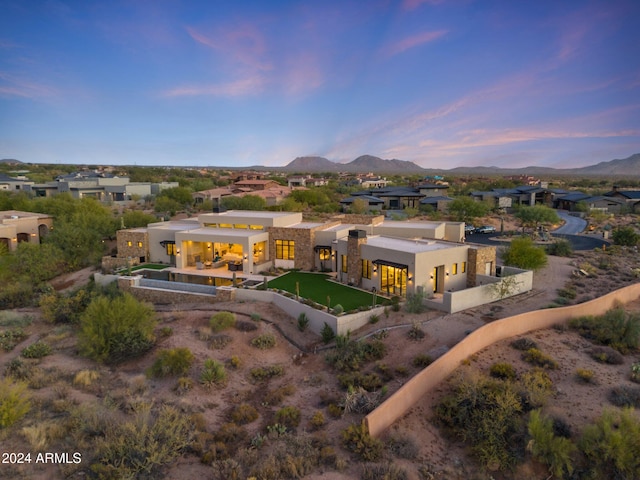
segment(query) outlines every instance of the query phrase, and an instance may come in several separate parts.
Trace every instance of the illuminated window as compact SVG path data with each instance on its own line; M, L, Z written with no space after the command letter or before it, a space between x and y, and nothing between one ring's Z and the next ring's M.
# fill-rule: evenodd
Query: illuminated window
M457 263L453 263L452 266L452 275L457 275L458 271L458 265Z
M218 224L216 223L204 223L204 227L211 228L217 228L218 226Z
M466 262L462 262L461 265L461 273L465 273L466 271Z
M132 247L132 241L128 240L130 241L127 241L127 245L128 247Z
M368 260L364 259L361 260L362 264L362 277L364 278L371 279L372 277L372 264L373 263Z
M341 255L341 270L346 273L348 271L347 256L348 255Z
M232 228L232 225L230 224L224 223L220 223L219 226L221 228Z
M265 228L261 225L249 225L249 228L253 230L262 230Z
M331 249L329 248L320 248L319 251L319 258L321 261L325 261L330 259L331 253Z
M177 254L177 250L175 242L167 242L166 245L166 254L172 256L176 255Z
M275 240L276 252L276 259L294 260L295 256L295 242L292 240Z
M234 228L237 229L247 229L248 227L248 225L244 224L234 224Z
M137 247L142 248L143 246L143 242L139 241L137 243Z

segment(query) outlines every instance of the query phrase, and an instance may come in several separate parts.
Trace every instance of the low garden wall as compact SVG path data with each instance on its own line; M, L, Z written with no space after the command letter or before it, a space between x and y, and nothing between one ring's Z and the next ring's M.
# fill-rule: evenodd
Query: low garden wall
M215 296L210 293L197 293L190 291L182 291L171 289L158 288L159 285L155 287L146 287L140 285L141 276L122 276L118 278L118 287L122 290L130 293L140 300L160 304L191 303L214 303L230 301L234 301L236 289L229 287L215 287ZM187 284L193 287L197 286L196 285ZM174 285L177 282L169 282Z
M566 322L572 318L589 315L601 315L615 306L618 302L625 304L640 298L640 282L610 293L601 297L581 304L551 309L537 310L498 320L483 326L470 334L434 362L411 379L377 408L365 417L364 422L372 436L377 437L404 415L429 392L456 370L463 360L498 341L533 331L552 327L553 325Z

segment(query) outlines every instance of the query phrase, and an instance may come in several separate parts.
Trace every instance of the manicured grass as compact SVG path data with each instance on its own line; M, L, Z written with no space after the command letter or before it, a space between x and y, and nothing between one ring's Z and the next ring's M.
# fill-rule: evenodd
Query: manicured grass
M131 268L132 271L140 270L141 269L162 270L169 267L171 265L159 264L143 264Z
M268 282L268 287L284 290L296 295L296 281L299 286L299 293L300 297L311 299L320 304L327 306L327 296L330 296L330 306L333 307L338 304L342 305L345 312L363 306L368 306L372 305L373 299L373 295L369 293L344 285L329 280L329 276L324 274L299 272L290 272ZM385 298L377 296L376 303L382 303Z

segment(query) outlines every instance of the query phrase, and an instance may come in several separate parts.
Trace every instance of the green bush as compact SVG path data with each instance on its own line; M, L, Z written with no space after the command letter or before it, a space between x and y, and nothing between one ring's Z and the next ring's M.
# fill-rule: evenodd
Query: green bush
M383 386L383 382L379 375L375 373L368 373L364 374L360 372L352 372L350 373L346 373L338 376L338 380L341 386L346 389L361 387L367 391L371 392L379 389Z
M259 418L259 413L251 404L244 403L237 406L233 409L231 413L231 417L232 421L239 425L244 425L252 422Z
M620 410L607 409L595 423L586 427L579 442L579 447L587 459L587 474L585 478L632 479L640 478L640 457L638 453L638 445L640 445L640 421L631 407Z
M324 321L324 325L321 331L321 336L324 343L327 344L331 342L335 337L336 336L334 330L325 322Z
M532 410L530 414L528 425L528 432L531 439L528 446L534 458L547 465L551 474L558 478L563 478L565 472L570 476L574 471L572 457L577 449L570 439L555 435L554 430L553 421L541 415L540 410Z
M551 369L558 369L558 364L554 359L542 352L536 348L531 348L522 354L522 359L527 362L540 367Z
M0 381L0 428L7 428L14 424L25 416L29 411L31 407L30 396L27 390L27 385L21 382L15 382L9 378L5 378Z
M568 240L562 239L556 239L552 244L547 247L547 252L551 255L565 257L570 257L573 253L573 248L572 244Z
M595 360L602 363L610 364L615 365L619 365L624 363L624 358L622 354L610 347L602 346L604 347L595 347L590 350L590 356Z
M307 316L303 311L298 317L297 322L298 329L302 332L306 330L308 326L309 322L309 318Z
M276 412L275 417L276 422L286 426L288 428L294 428L298 426L300 422L301 415L300 411L297 407L291 406L285 406L280 409Z
M342 440L345 447L350 451L358 456L361 460L369 462L374 462L380 459L383 453L383 443L378 439L371 437L365 425L361 423L351 425L342 431Z
M405 310L409 313L419 314L425 312L426 308L424 304L424 301L426 297L424 289L420 289L415 293L407 294L405 305Z
M49 345L42 341L37 342L32 344L22 350L21 355L26 358L30 358L37 359L44 357L51 354L52 350Z
M424 338L425 337L425 333L422 329L419 323L414 323L407 333L408 338L412 340L420 340Z
M514 266L520 268L530 270L537 270L543 267L547 264L547 256L544 248L536 246L530 237L518 237L513 239L508 247L503 251L503 260L506 265Z
M233 339L231 336L224 334L218 334L211 337L211 341L208 348L215 349L221 349L225 347L231 343Z
M337 316L342 314L344 311L344 309L342 305L340 304L336 304L333 308L332 310L333 314Z
M250 374L251 378L255 381L260 381L283 375L284 373L284 367L277 365L273 365L266 367L255 367L250 370Z
M544 406L553 392L553 383L546 371L540 368L534 368L532 371L526 372L521 376L519 384L521 401L525 410L528 410Z
M155 313L151 306L140 302L127 293L114 298L98 297L91 302L81 317L78 338L78 344L81 354L100 362L114 363L141 355L149 350L153 345L155 339L153 335L156 324Z
M10 351L14 349L16 345L26 339L28 335L20 328L15 328L7 330L0 332L0 347L5 351Z
M371 314L369 318L369 323L371 324L375 324L379 322L380 318L380 316L376 314Z
M222 363L212 359L206 359L200 375L200 383L206 387L210 387L213 385L222 385L226 383L227 377L226 371L224 366Z
M309 422L309 424L312 428L313 429L318 429L324 426L326 422L323 412L318 410L313 415Z
M635 229L631 226L625 226L623 227L619 227L613 230L612 236L613 240L616 245L633 246L640 244L640 234L636 233Z
M587 369L581 369L581 368L576 370L576 376L578 380L584 383L595 383L595 378L593 370Z
M266 333L256 337L251 340L251 345L261 350L270 349L276 346L276 337L272 334Z
M235 326L236 322L236 315L233 313L224 311L226 312L220 312L213 315L210 320L210 326L214 332L218 332Z
M512 348L523 351L526 351L532 348L537 348L537 344L532 340L528 338L524 337L513 341L509 344Z
M433 359L430 355L426 354L420 354L415 357L412 361L413 366L419 368L425 368L431 364L432 362L433 364Z
M336 348L325 356L328 363L338 370L347 372L352 371L356 371L360 368L362 364L375 360L379 360L383 358L386 353L386 347L382 341L376 340L366 342L360 341L352 340L349 335L341 335L336 338Z
M640 341L640 315L626 312L621 306L608 311L604 315L596 317L588 316L576 318L569 321L570 328L574 329L582 336L596 343L612 347L621 353L625 354L632 350L637 349Z
M264 397L263 403L267 405L276 405L281 404L285 397L292 395L296 390L294 385L290 384L286 384L272 390L267 391Z
M490 375L495 378L506 380L513 380L516 376L516 372L514 368L511 364L507 363L494 363L490 368Z
M149 375L155 377L163 377L171 375L177 375L182 376L186 374L190 368L195 358L192 352L187 348L174 348L172 349L163 350L159 352L156 360L150 368L149 371Z

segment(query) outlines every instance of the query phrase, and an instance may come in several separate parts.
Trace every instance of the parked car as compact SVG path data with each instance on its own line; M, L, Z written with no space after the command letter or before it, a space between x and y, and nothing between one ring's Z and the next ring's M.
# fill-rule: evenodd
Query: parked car
M465 224L464 230L465 234L471 234L475 232L475 228L474 226L469 224Z
M496 228L492 226L490 226L484 225L486 226L482 226L475 229L475 233L487 234L494 233L496 232Z

